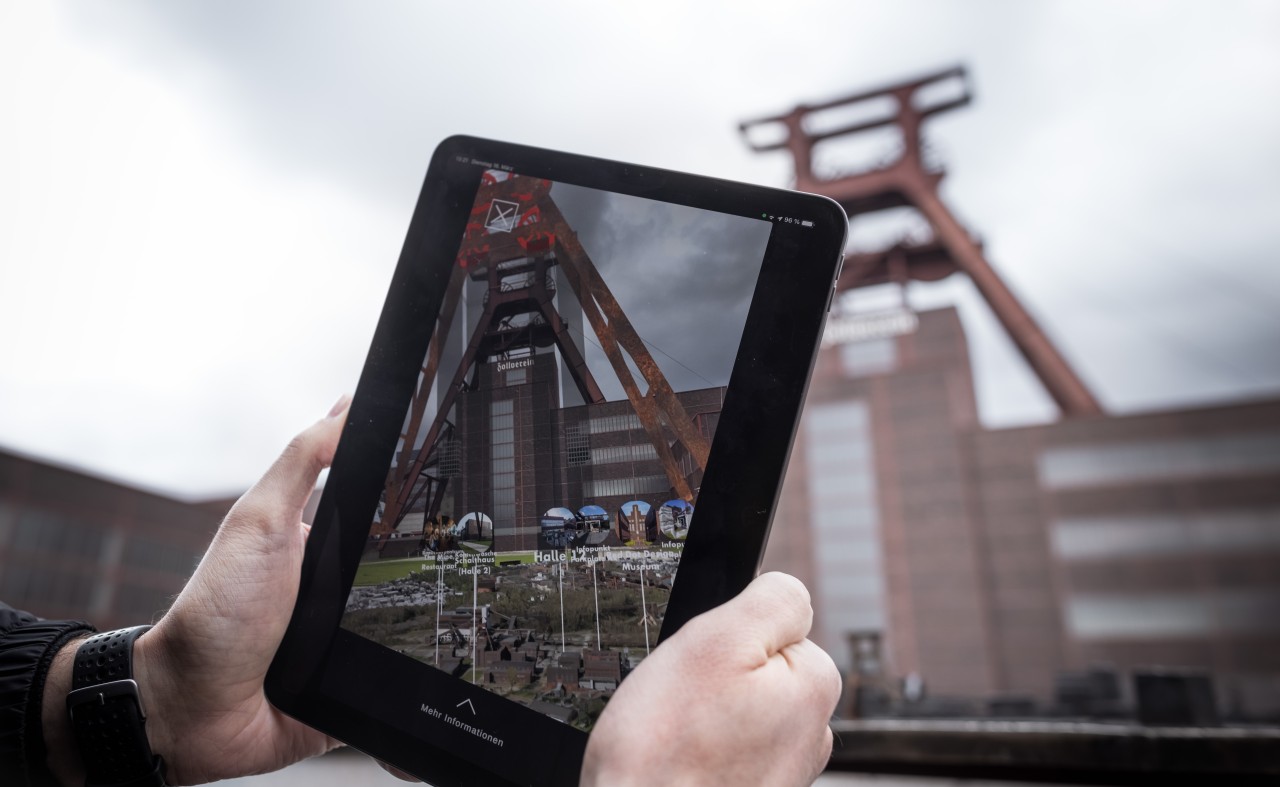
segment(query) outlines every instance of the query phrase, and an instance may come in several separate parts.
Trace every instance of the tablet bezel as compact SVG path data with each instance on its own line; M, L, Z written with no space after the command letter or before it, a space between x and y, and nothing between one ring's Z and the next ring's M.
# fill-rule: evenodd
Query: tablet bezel
M588 735L509 700L488 693L339 627L372 518L411 399L483 169L510 169L517 174L753 218L775 217L698 496L696 522L686 541L659 641L698 614L736 595L757 572L843 252L849 223L838 203L823 197L457 135L442 142L433 155L308 540L294 613L266 680L267 696L280 710L367 753L441 787L457 784L576 784ZM414 708L385 683L426 684L451 700L464 695L486 711L537 729L537 745L556 748L529 772L481 773L444 741L412 733ZM462 684L456 693L445 692L440 678ZM515 740L511 757L529 756Z

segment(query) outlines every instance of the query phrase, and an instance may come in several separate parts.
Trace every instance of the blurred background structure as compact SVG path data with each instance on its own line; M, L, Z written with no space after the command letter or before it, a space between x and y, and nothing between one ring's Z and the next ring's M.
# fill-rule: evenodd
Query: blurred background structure
M158 616L190 572L222 514L297 430L355 382L431 149L448 133L468 133L829 194L852 214L851 245L765 563L807 581L818 609L814 635L847 675L841 715L868 735L946 734L948 720L1102 724L1136 740L1165 724L1235 731L1280 724L1280 248L1280 104L1280 8L1269 2L864 2L568 5L556 8L495 1L484 10L401 4L220 3L10 4L0 8L0 352L0 599L54 617L87 617L106 628ZM532 62L509 43L557 40Z
M944 170L924 160L922 120L970 101L965 71L959 67L743 125L744 133L769 124L785 127L784 140L756 150L790 149L799 186L839 200L855 222L864 214L906 206L924 215L931 233L847 256L840 289L889 285L902 291L898 305L867 312L848 302L829 324L794 458L765 566L800 575L816 594L818 640L848 670L850 716L1163 718L1189 724L1280 721L1280 398L1109 417L1037 322L986 260L979 244L937 194ZM904 291L910 280L933 280L968 274L1060 410L1060 419L1037 426L991 430L980 424L964 329L954 308L915 311ZM822 176L812 169L816 143L888 127L899 133L897 156L865 170ZM843 127L820 118L831 111L845 113ZM942 86L941 100L922 99Z

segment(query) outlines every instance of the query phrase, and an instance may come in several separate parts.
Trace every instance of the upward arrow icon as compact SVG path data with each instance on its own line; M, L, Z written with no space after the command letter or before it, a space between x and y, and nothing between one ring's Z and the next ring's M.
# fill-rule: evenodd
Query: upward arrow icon
M464 705L468 706L473 715L477 714L476 713L475 709L470 699L465 699L454 707L460 708Z

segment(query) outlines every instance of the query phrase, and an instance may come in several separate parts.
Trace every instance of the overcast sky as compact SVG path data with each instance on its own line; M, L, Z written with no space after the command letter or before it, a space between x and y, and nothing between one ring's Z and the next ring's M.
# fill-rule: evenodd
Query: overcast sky
M753 155L738 138L736 122L961 62L969 68L976 101L927 125L929 144L948 169L943 198L984 242L988 255L1110 410L1120 413L1278 395L1280 377L1280 5L1272 2L828 2L320 3L294 2L3 3L0 14L0 445L184 496L235 493L253 481L290 437L355 384L431 150L442 138L462 132L768 184L786 185L791 165L785 154ZM995 427L1053 418L1053 408L965 281L912 289L917 307L959 304L970 336L984 421ZM856 220L854 242L869 248L903 227Z
M628 319L645 344L674 391L683 391L727 385L771 231L769 222L557 183L550 193ZM625 392L586 319L580 321L591 338L584 350L594 378L608 400L625 399Z

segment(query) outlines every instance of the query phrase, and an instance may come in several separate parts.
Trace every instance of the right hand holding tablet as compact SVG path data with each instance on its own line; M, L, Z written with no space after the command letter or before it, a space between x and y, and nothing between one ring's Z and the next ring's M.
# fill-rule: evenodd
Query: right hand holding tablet
M652 653L620 687L590 736L581 784L618 786L648 784L679 785L809 785L821 772L830 754L833 736L827 724L841 693L841 679L830 657L807 638L813 615L807 590L799 581L781 573L762 574L735 599L690 621Z

